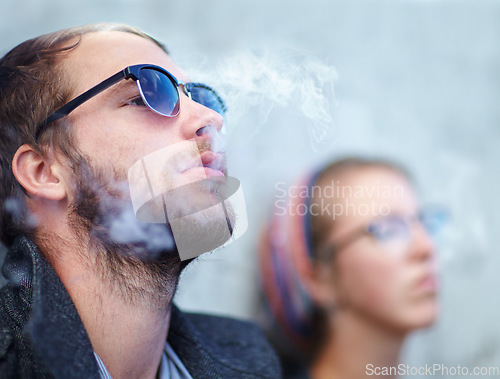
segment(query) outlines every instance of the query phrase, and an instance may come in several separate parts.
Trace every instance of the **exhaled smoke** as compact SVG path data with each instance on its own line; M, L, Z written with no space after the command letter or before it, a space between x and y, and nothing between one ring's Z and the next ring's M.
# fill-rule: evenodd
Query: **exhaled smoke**
M154 224L145 224L138 221L131 207L122 207L113 218L109 221L109 237L116 243L120 245L135 244L142 244L145 250L149 252L169 251L174 250L174 241L170 233L166 230L164 225Z
M11 214L14 219L18 222L20 221L24 222L27 228L32 229L36 227L38 223L35 217L29 212L24 212L24 206L21 200L14 197L10 197L5 200L4 205L5 210Z
M197 131L197 135L204 135L208 138L198 140L197 144L198 152L201 153L206 150L209 150L217 154L221 154L218 156L223 157L226 151L226 145L227 141L224 135L218 131L214 126L210 125L204 127Z
M247 136L256 135L262 125L266 123L271 112L276 107L284 109L292 114L308 129L312 145L314 149L333 135L334 125L332 114L332 106L335 100L334 91L334 82L338 76L335 68L324 63L320 59L306 53L289 50L285 52L274 49L268 49L257 51L239 51L224 59L214 71L196 69L192 76L208 82L222 92L228 106L229 133L241 127L248 127L249 121L253 123L251 130L244 130Z

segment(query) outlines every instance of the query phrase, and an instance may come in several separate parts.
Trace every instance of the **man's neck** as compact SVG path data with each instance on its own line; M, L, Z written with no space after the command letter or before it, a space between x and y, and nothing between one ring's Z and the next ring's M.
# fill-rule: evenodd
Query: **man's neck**
M81 251L76 255L67 252L55 261L51 263L61 279L73 301L84 325L94 350L100 357L113 378L154 378L160 363L168 332L170 317L170 303L173 293L173 289L164 291L172 295L162 297L149 291L142 291L133 302L130 298L130 287L127 297L114 285L110 285L110 280L102 280L103 272L97 272L81 258ZM146 282L149 278L128 278L132 281ZM163 298L163 305L158 303L159 298Z
M83 321L94 349L104 363L113 378L155 378L165 346L169 325L170 311L166 317L160 318L147 310L131 309L127 306L119 305L107 310L97 318L95 314L87 314L91 312L80 312Z

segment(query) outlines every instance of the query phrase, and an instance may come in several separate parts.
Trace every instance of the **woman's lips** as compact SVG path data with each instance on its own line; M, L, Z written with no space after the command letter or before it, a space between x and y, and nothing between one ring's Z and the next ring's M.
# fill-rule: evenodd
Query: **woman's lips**
M416 286L418 290L429 292L436 292L437 290L438 285L436 276L432 274L430 274L423 277L423 278L418 281Z

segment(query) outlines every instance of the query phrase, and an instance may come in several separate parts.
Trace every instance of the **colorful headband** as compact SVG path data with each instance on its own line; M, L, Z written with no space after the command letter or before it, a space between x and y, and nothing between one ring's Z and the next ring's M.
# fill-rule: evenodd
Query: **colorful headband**
M273 213L269 227L263 234L259 248L259 257L262 280L264 291L267 297L267 304L273 316L285 334L298 346L305 346L312 334L311 316L314 305L304 284L304 278L310 276L312 268L312 242L310 205L312 198L290 193L286 201L286 206L275 207ZM312 194L311 188L316 182L322 170L318 170L304 177L293 187L302 189L307 188L306 194Z

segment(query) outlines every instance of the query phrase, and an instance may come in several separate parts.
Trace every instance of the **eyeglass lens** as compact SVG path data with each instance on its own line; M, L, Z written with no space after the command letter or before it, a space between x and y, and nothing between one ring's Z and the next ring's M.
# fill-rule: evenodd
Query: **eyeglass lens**
M378 220L369 225L368 230L370 234L374 235L377 240L382 241L396 237L406 237L409 235L411 222L404 217L396 216L390 216ZM415 221L418 220L430 236L435 235L439 230L445 221L446 217L445 212L435 211L424 211L419 213Z
M138 85L144 100L149 107L156 112L162 115L171 117L178 114L180 105L178 89L171 79L166 75L157 70L149 69L142 69L139 73Z
M209 108L217 112L222 115L225 113L225 106L217 93L211 88L203 84L199 83L186 83L186 89L190 95L192 100Z
M165 116L172 117L178 114L180 107L180 102L178 88L174 81L165 74L160 71L149 68L140 69L139 75L138 86L145 102L151 109L160 114ZM221 114L226 110L223 102L213 89L205 85L197 83L186 83L186 89L192 100L209 108Z

